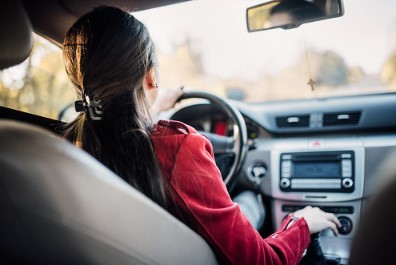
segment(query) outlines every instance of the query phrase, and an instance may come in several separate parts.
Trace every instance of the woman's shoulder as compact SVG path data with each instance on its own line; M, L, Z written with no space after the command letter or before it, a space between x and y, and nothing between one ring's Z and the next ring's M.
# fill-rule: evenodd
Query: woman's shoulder
M192 127L182 122L174 120L159 120L155 126L153 132L152 132L154 136L176 135L180 134L184 135L197 133L197 131Z
M169 177L174 167L180 163L176 161L185 161L187 157L191 158L193 155L198 156L207 152L212 153L210 142L206 137L199 133L192 127L179 121L167 120L160 120L155 126L151 134L151 140L164 175Z
M153 143L157 150L161 149L165 149L169 151L173 149L178 151L181 145L185 149L193 149L199 146L203 146L210 145L208 139L192 127L182 122L173 120L160 120L155 126L151 134L151 139Z

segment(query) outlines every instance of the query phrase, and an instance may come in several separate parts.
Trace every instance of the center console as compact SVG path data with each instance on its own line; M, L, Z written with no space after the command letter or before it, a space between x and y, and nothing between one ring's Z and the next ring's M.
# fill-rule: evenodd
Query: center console
M322 135L314 137L305 136L271 137L256 138L255 148L249 151L244 166L246 176L245 183L251 187L258 187L263 195L267 209L267 217L271 217L272 229L265 233L271 233L281 226L283 220L288 214L308 205L319 207L325 211L334 213L343 225L339 230L339 236L334 236L331 230L322 231L319 235L318 240L324 254L331 265L348 264L351 245L359 224L362 213L370 196L372 196L386 179L382 166L385 160L389 160L389 154L396 153L396 138L393 134L337 135Z
M278 143L271 151L271 182L272 208L275 228L279 227L286 216L290 213L309 205L319 207L325 211L334 213L339 219L342 225L337 238L330 230L322 231L319 236L320 244L327 259L332 261L336 264L347 264L349 256L350 246L360 215L362 207L364 172L364 151L363 144L357 139L346 142L341 139L328 139L324 142L317 139L311 143L305 138L299 142L293 141L293 145L288 145L287 141Z

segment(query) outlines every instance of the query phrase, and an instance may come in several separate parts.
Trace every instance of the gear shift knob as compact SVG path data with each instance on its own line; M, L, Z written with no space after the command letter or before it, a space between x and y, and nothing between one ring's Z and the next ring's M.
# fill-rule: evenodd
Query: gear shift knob
M300 265L326 265L326 261L320 245L319 238L319 233L315 233L311 235L311 242L307 249L306 253L301 260L299 264Z

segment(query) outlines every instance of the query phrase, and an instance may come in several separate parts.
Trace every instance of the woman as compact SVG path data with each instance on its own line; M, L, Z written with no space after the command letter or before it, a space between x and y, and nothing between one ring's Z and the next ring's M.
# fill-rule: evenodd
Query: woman
M330 228L336 233L340 224L334 214L326 213L317 208L308 207L298 211L288 217L281 228L268 238L263 239L242 213L238 205L232 202L214 160L212 147L209 141L188 125L174 121L163 121L153 124L150 114L150 108L156 100L158 89L154 47L147 28L130 14L117 8L103 6L96 9L80 18L69 30L64 41L64 57L66 70L76 88L81 100L76 102L76 109L81 112L75 121L67 125L64 132L66 137L101 161L126 181L166 209L201 235L211 245L221 264L297 264L302 256L310 241L310 233L316 233L324 229Z

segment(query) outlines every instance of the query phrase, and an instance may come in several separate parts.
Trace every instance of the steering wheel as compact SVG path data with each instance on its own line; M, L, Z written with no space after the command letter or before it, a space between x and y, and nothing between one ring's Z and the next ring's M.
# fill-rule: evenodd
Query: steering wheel
M178 100L178 102L188 99L196 98L208 100L212 104L219 109L232 121L233 127L233 132L232 136L221 136L210 132L197 130L208 138L212 144L214 153L216 159L216 163L219 167L222 174L223 180L230 193L236 182L238 173L244 161L248 148L247 133L246 124L241 114L237 108L222 98L210 93L197 91L195 92L185 92ZM227 157L231 161L227 167L229 169L224 172L219 164L220 157ZM180 109L173 114L171 118L172 119L183 121Z

